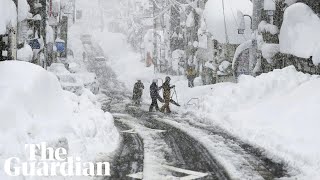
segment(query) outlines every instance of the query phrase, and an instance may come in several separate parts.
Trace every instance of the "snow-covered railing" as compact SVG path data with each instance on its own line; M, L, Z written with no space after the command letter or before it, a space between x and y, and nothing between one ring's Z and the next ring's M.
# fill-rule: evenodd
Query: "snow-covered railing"
M198 110L200 107L200 99L198 98L192 98L187 102L186 106L197 106ZM196 103L192 103L190 102L194 101L197 100L197 102Z

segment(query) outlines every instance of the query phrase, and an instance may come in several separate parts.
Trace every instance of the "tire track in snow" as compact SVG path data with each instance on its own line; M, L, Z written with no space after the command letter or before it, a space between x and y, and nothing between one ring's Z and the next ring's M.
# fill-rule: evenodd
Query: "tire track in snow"
M141 139L137 134L127 133L121 133L122 142L120 146L115 154L113 159L111 163L110 162L111 168L111 176L103 179L107 180L130 179L132 179L127 176L129 174L133 174L138 173L143 171L143 158L144 160L143 154L144 156L143 149L143 143ZM115 124L120 132L122 132L128 129L129 129L126 125L121 123L115 120Z
M232 179L274 179L288 176L284 164L272 161L272 160L264 155L261 150L239 140L233 137L219 128L217 129L214 127L208 126L204 126L200 124L196 124L188 118L182 118L178 116L171 117L161 116L155 117L158 121L166 123L180 129L201 142L210 152L228 171Z
M158 180L173 179L174 177L171 172L160 166L163 165L171 165L171 162L167 161L167 157L172 153L171 150L159 134L160 133L151 129L147 128L139 123L137 119L128 115L120 115L114 114L117 120L118 121L125 124L135 131L143 140L144 148L143 179L150 180Z
M135 111L129 110L127 111L133 116L138 119L139 119L139 123L148 128L155 129L163 129L168 132L163 133L163 138L173 152L170 154L169 161L173 163L175 167L186 169L199 172L207 173L207 176L200 178L201 179L206 179L210 180L221 179L221 180L230 179L225 169L218 163L204 146L186 133L177 128L162 122L158 121L154 118L154 115L140 109L136 109ZM193 179L200 179L198 178L193 177Z

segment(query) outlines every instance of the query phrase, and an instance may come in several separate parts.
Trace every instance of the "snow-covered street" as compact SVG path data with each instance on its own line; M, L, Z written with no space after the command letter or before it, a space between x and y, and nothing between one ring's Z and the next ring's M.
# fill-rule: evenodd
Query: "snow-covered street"
M212 180L320 180L320 133L319 129L320 87L320 2L313 0L113 0L1 0L0 7L0 180L132 180L136 179L153 180L191 180L195 179Z
M219 128L209 127L205 125L197 124L196 116L183 113L170 116L163 115L158 113L154 114L142 109L149 109L146 103L140 108L130 105L130 96L126 96L127 89L123 87L119 88L114 88L110 91L105 93L116 97L122 94L123 97L116 100L106 102L111 104L104 107L117 107L110 109L114 116L117 123L125 124L127 129L120 128L123 134L138 134L142 141L144 146L143 151L144 156L143 167L132 166L130 174L121 174L124 164L119 164L120 167L115 167L114 173L121 178L128 176L146 179L168 179L185 177L211 179L271 179L289 176L285 162L274 161L263 154L263 150L245 143ZM131 80L127 78L123 83L134 83L135 77ZM103 81L116 81L112 78L104 77ZM117 71L117 65L113 66L111 61L111 67ZM137 165L139 161L134 158L133 160ZM143 67L141 62L136 63L141 67ZM126 65L120 65L121 69ZM119 82L115 82L111 84L119 84ZM151 78L156 76L150 74ZM111 89L109 88L103 87L103 89ZM136 150L136 145L132 147ZM131 142L122 142L126 144ZM183 79L181 83L186 81ZM126 158L121 156L118 158ZM133 77L131 75L126 77Z

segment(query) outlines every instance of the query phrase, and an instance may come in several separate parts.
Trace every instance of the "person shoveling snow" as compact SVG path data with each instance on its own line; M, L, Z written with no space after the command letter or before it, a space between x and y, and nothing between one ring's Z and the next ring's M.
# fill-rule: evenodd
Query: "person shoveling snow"
M171 89L175 88L175 85L171 86L170 83L171 79L168 75L165 80L165 81L161 87L163 90L163 92L164 104L160 110L161 112L166 113L164 112L171 113L170 107L170 103L174 104L178 106L181 106L178 103L173 100L172 101L171 93Z

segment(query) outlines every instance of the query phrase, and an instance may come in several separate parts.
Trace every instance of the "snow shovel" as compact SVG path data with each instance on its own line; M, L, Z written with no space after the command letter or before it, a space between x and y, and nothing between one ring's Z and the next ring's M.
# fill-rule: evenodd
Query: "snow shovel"
M171 97L170 102L171 103L179 107L182 106L177 102L172 99L172 98L175 93L176 96L176 100L178 100L177 93L176 94L176 90L174 87L174 92Z
M182 106L176 102L172 99L171 98L170 103L175 105L179 107Z
M158 100L162 103L164 103L164 99L162 97L158 96Z

